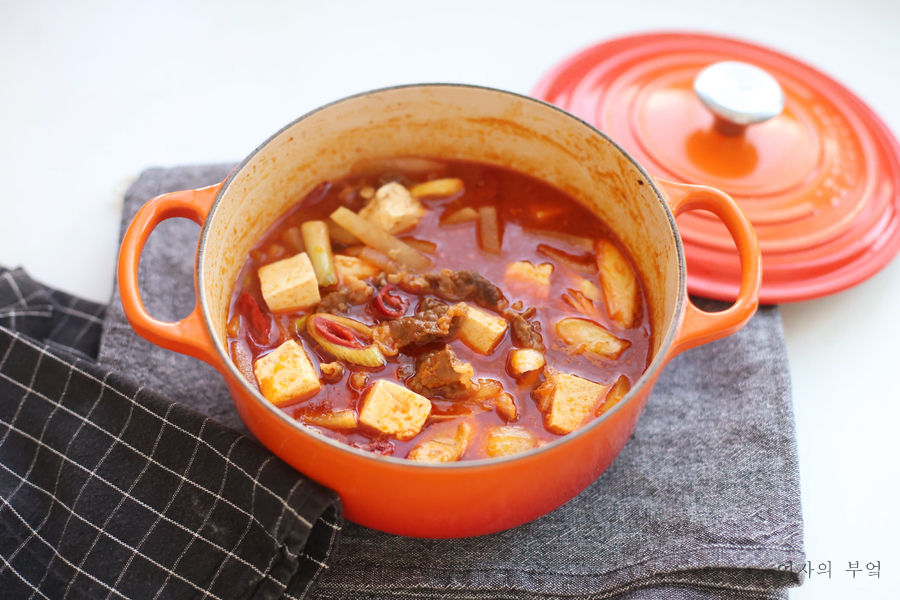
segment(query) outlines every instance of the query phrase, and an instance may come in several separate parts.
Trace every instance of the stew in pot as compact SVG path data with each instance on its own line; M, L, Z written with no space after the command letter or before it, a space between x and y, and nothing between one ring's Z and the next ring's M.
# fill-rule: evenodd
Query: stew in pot
M479 163L400 156L356 165L351 176L319 184L282 217L251 251L235 286L227 327L230 354L239 371L271 402L312 431L373 453L430 462L502 457L538 447L585 425L620 401L648 365L651 334L641 279L617 237L593 213L561 191L524 173Z

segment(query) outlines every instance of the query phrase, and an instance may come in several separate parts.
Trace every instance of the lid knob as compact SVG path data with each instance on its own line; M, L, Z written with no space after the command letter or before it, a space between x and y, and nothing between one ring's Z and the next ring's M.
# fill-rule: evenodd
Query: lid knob
M694 80L694 90L700 100L715 116L715 127L720 133L731 136L741 135L748 125L764 122L780 114L784 107L784 94L776 79L764 70L750 64L736 61L725 61L708 66L700 72Z

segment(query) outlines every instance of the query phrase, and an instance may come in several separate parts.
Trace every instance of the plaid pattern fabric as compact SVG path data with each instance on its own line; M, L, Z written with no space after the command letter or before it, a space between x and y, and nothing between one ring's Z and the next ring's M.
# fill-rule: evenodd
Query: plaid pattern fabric
M102 368L92 360L97 354L105 307L36 284L23 272L0 269L0 597L5 598L308 598L336 549L343 517L337 495L302 476L256 443L206 417L144 389L122 375Z

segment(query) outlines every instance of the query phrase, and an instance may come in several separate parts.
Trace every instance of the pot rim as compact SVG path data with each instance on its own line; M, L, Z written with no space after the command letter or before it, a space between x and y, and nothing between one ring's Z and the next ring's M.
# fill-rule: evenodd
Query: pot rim
M325 104L302 115L281 128L258 146L232 170L222 184L203 224L195 262L197 294L205 325L220 360L247 394L277 418L281 419L300 433L343 452L347 452L377 464L386 462L395 466L420 469L472 469L508 463L551 450L596 428L637 396L666 365L669 353L683 317L687 295L686 284L686 266L682 241L671 209L655 181L635 159L606 134L579 117L545 101L514 92L479 85L455 83L420 83L390 86L357 93ZM423 463L393 456L381 456L355 448L331 438L308 431L279 408L264 398L258 390L250 386L231 359L225 347L215 334L205 293L204 262L207 240L211 230L209 226L230 183L249 161L285 131L311 116L339 104L369 95L405 89L432 87L453 87L498 93L550 109L578 122L600 136L620 152L645 178L664 210L675 241L678 270L678 293L672 320L657 354L625 397L607 412L586 425L543 446L500 458L490 458L442 463Z

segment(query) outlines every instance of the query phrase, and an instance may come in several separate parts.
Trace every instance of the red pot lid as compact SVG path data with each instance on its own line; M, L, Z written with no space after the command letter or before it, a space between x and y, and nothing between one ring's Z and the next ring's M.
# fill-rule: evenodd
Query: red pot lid
M754 224L763 256L762 302L769 304L810 299L834 293L865 280L886 265L900 248L900 147L883 122L856 96L829 77L798 61L768 49L735 40L699 34L661 33L624 37L588 48L554 67L537 85L532 95L562 107L606 132L653 175L680 182L710 185L731 194ZM706 212L689 212L678 219L687 262L689 292L712 298L733 301L739 287L741 266L726 228ZM758 66L724 65L711 69L695 84L696 77L706 68L727 60Z

